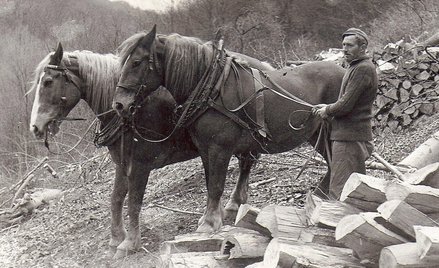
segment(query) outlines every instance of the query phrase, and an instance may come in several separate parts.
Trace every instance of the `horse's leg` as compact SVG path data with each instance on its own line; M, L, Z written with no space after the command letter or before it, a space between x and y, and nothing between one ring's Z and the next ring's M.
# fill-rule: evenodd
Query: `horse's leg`
M224 190L225 180L228 166L232 153L227 149L231 149L223 146L211 145L207 152L208 174L209 174L207 182L208 190L207 208L196 232L210 232L218 230L222 227L223 221L223 209L221 205L221 200L220 200ZM201 153L203 158L204 153Z
M240 154L239 159L240 174L238 180L238 181L230 197L230 198L225 207L225 217L235 217L240 205L247 203L248 195L248 185L250 172L252 167L257 160L258 156L255 156L250 153Z
M128 231L126 236L123 242L117 247L117 251L113 258L119 258L124 257L133 252L137 250L141 247L141 240L139 224L139 217L146 185L147 184L150 171L149 167L147 167L144 163L133 161L130 174L128 177L128 214L129 218Z
M114 254L116 252L116 248L122 243L126 236L126 232L124 228L123 221L122 211L123 205L124 200L128 189L126 176L124 176L123 168L120 164L116 164L116 172L115 181L111 197L111 229L110 250L110 254Z

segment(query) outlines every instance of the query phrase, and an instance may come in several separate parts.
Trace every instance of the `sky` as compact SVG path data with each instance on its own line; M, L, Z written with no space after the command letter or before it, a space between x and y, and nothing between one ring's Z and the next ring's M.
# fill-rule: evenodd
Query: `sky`
M146 9L158 11L163 11L171 6L172 0L108 0L111 1L122 1L126 2L135 7L139 7L141 9ZM175 4L176 3L180 0L174 0Z

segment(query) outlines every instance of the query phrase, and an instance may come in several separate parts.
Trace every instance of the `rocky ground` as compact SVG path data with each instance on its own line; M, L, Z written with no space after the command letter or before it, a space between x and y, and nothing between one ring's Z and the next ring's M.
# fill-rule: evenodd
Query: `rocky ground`
M0 226L0 267L159 267L160 263L158 250L161 242L172 239L176 235L195 231L199 216L178 212L151 205L156 204L171 208L193 212L203 212L206 202L206 192L201 161L197 159L168 166L152 172L145 197L141 217L141 230L143 247L140 252L117 261L107 258L107 248L110 232L110 213L109 204L114 172L112 164L103 157L76 165L70 165L59 170L60 178L56 180L44 173L37 174L33 188L56 188L65 191L63 198L38 209L31 215L12 226ZM278 204L292 206L303 206L306 193L315 186L327 169L324 165L312 162L297 180L297 174L309 155L313 152L311 147L305 145L293 151L275 155L264 155L252 170L250 183L275 178L272 182L250 190L249 203L260 208L268 204ZM375 137L376 151L388 161L395 163L402 159L439 129L439 115L421 118L411 127L399 133L383 133ZM228 198L238 176L238 161L234 158L230 163L224 200ZM369 170L373 175L390 177L394 175L383 171ZM105 154L105 149L101 149L100 153Z

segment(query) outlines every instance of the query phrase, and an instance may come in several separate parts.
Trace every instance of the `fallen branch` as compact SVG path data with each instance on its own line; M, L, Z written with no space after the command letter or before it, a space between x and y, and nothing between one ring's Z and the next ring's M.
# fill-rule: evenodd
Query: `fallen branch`
M34 168L30 171L18 182L13 186L9 189L12 190L14 189L23 183L26 179L40 167L48 160L48 157L44 157Z
M373 152L372 155L373 156L380 162L385 166L393 173L397 176L399 181L401 181L401 182L405 180L405 175L391 164L388 162L383 158L375 152Z
M14 203L17 198L21 193L26 186L27 186L34 176L33 174L32 174L27 177L27 178L21 185L13 197L11 203L11 207L13 207Z
M168 207L153 203L151 203L146 207L151 208L156 207L171 211L181 213L193 215L203 216L203 213L187 211L185 211L177 209L170 208Z
M268 179L252 183L248 186L251 188L255 188L261 185L263 185L271 182L276 180L278 178L271 178L269 179Z

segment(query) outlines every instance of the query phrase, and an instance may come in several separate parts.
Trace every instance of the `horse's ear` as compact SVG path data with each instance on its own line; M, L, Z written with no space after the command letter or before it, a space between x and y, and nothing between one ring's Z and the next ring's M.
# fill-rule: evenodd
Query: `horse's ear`
M54 65L59 65L62 59L63 55L63 48L61 44L62 43L58 43L57 49L56 49L55 53L51 56L49 64Z
M156 25L154 25L151 31L142 39L141 44L144 48L149 49L151 46L156 37Z

